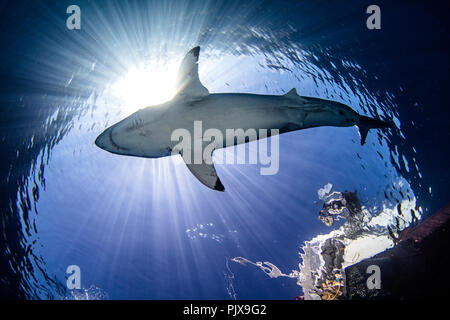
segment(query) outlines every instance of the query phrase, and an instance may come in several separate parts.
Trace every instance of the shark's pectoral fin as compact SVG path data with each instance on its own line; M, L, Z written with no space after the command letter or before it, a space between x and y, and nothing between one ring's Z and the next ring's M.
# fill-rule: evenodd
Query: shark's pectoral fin
M199 79L198 70L198 62L200 49L199 45L189 51L185 56L181 63L178 73L176 83L177 93L176 98L183 98L185 101L196 100L209 95L209 92L207 88L203 86Z
M202 148L184 148L178 151L182 157L186 165L191 172L201 183L210 188L214 190L220 191L224 191L225 189L222 183L218 177L216 172L212 158L212 155L214 151L214 147L211 148L211 144L207 144L207 142L195 140L194 142L194 146L197 146L197 144L202 144Z
M187 166L194 176L202 183L206 186L214 190L220 191L224 191L225 189L217 174L213 163L209 164L204 162L200 164L187 164Z

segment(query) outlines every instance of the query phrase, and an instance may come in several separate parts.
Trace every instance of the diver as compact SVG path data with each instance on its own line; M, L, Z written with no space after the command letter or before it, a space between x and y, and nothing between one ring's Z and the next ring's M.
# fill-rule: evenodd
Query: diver
M357 196L356 191L354 192L347 191L341 192L334 191L326 196L326 200L320 213L318 218L327 226L332 226L335 220L344 219L350 219L356 215L357 213L361 211L361 205Z

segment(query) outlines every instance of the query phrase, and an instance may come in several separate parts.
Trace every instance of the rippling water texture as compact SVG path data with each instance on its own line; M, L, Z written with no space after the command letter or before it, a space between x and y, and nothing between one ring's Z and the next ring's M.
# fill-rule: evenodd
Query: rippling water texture
M110 299L259 298L292 299L302 291L290 279L271 281L262 274L228 264L228 257L240 256L272 262L285 271L297 267L300 243L327 229L317 220L317 190L330 181L337 190L357 190L362 202L369 208L394 207L400 200L414 199L426 217L448 201L448 107L444 90L448 85L448 28L444 10L431 4L399 1L377 1L382 9L382 30L370 31L365 26L369 1L236 1L77 1L82 13L81 31L66 29L66 9L73 1L1 1L0 12L1 183L0 298L70 298L76 296L65 289L67 265L77 265L81 267L83 296L90 290ZM243 92L280 95L295 87L300 94L344 102L360 113L394 122L395 130L370 132L366 146L360 147L357 129L324 127L283 134L280 138L280 174L262 177L256 165L217 165L217 171L228 191L216 193L199 184L184 166L175 165L171 158L155 160L115 156L96 147L93 142L101 130L142 107L170 99L177 65L188 50L197 45L202 46L199 65L200 79L211 92Z

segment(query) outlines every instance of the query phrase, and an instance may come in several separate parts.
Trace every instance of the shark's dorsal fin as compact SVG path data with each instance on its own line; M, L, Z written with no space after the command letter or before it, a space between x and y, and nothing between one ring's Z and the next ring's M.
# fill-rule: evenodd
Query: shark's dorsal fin
M176 97L180 97L184 99L191 100L195 100L203 97L209 95L208 89L203 86L199 79L198 72L198 62L200 49L199 45L189 51L185 56L182 61L178 73L176 83L177 94Z
M297 88L293 88L283 96L288 97L300 97L297 92L296 89Z

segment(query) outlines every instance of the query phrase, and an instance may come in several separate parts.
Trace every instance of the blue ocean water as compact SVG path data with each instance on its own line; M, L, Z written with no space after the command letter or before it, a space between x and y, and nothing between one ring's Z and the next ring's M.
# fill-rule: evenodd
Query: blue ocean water
M66 9L73 1L4 1L0 3L0 62L1 142L1 218L0 298L57 299L79 297L88 292L99 299L292 299L302 291L292 279L270 279L263 273L228 262L231 257L242 256L254 261L270 261L283 270L295 270L300 262L299 249L303 241L330 230L317 219L319 208L317 190L331 181L336 190L357 190L362 203L371 208L392 207L404 199L414 200L426 217L448 202L448 115L446 89L449 83L448 34L445 5L420 1L378 1L382 14L381 30L366 29L366 9L373 2L369 1L90 1L76 1L81 10L81 30L68 30ZM94 146L94 140L104 129L137 109L168 97L170 92L160 92L186 52L200 44L199 79L212 92L243 92L280 95L295 87L300 94L343 102L362 114L389 120L397 126L391 130L370 132L365 147L361 146L356 128L321 127L280 135L280 171L274 176L260 176L260 165L217 165L218 174L226 187L226 193L213 192L199 183L184 166L175 165L170 158L148 159L114 156ZM82 293L66 289L67 266L80 266Z

